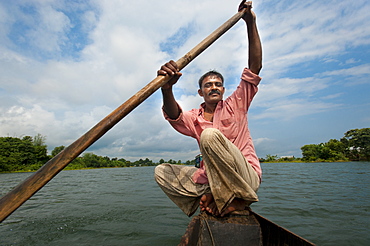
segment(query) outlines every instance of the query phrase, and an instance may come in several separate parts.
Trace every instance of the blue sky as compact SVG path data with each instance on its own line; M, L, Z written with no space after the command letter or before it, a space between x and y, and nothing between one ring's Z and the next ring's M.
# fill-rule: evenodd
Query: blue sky
M81 1L28 0L24 1L0 1L0 136L21 137L27 135L34 136L39 133L45 136L49 150L61 145L67 146L155 78L157 69L169 59L177 60L233 15L239 4L239 0L188 1L170 0L151 2L139 0ZM249 113L249 125L258 155L263 158L268 154L282 156L290 155L301 156L300 148L304 145L326 142L330 139L339 139L350 129L370 127L370 50L370 3L365 0L351 2L343 1L276 1L261 0L253 2L263 46L263 68L260 75L263 79ZM199 151L195 140L175 132L163 118L161 111L161 96L159 91L154 94L87 150L100 155L135 160L141 158L187 160L192 159ZM186 110L199 106L202 100L197 94L197 80L207 70L216 69L224 74L226 81L226 95L230 94L238 84L241 72L248 60L245 24L241 21L182 71L184 75L176 86L175 95L182 107Z

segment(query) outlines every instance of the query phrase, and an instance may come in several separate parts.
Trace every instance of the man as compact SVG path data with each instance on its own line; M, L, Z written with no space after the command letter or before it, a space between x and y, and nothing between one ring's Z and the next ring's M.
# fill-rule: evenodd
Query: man
M171 61L162 66L157 74L172 77L162 88L164 116L177 131L185 135L193 137L198 141L203 160L199 169L195 167L164 164L157 166L155 170L155 178L158 184L171 200L181 208L186 215L191 216L200 205L201 211L205 211L216 216L224 216L233 211L243 210L253 202L258 201L257 192L261 179L261 168L250 135L246 115L252 100L257 91L257 86L261 79L258 75L262 67L262 49L256 23L255 13L251 9L251 3L243 0L239 7L239 11L246 7L248 9L242 18L246 22L249 46L249 69L245 68L242 75L240 84L230 97L223 101L224 87L224 80L221 74L215 71L211 71L200 77L198 94L204 98L204 102L199 109L184 112L174 98L172 87L182 75L179 71L175 62Z

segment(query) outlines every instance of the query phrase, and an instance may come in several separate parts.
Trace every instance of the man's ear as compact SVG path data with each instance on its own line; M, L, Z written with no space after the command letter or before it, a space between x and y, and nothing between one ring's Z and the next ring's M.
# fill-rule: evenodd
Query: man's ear
M204 96L203 93L201 89L198 89L198 93L202 98Z

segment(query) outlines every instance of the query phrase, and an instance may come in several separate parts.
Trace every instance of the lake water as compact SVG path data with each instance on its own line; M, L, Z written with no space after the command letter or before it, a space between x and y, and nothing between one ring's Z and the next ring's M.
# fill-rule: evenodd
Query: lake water
M65 171L59 174L34 196L0 224L0 245L148 245L177 245L191 219L184 215L164 194L154 181L153 176L154 167L125 168ZM318 245L370 245L370 162L348 162L346 163L296 163L262 164L263 172L263 182L258 192L260 201L251 206L252 210ZM11 174L0 174L0 196L4 195L30 175L29 173L15 173Z

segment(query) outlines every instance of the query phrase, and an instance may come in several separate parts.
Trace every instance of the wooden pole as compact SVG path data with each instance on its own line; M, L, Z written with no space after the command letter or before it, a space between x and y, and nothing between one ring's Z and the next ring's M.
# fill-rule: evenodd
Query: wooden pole
M86 133L45 164L36 172L0 199L0 223L4 220L19 207L31 197L85 150L101 137L122 119L158 89L169 81L169 76L158 76L129 99L92 128ZM177 61L178 68L181 70L240 20L246 9L237 13L207 37L184 56Z

